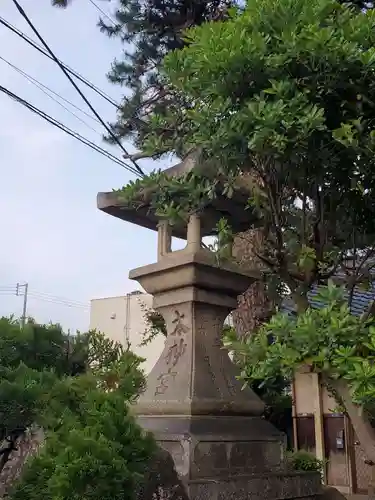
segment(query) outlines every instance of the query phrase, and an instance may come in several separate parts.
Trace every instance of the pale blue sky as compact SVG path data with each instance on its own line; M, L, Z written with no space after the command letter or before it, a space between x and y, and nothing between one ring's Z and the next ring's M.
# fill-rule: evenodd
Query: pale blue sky
M41 322L51 320L61 322L65 328L83 329L88 326L89 310L82 307L72 307L43 300L48 294L87 304L93 298L124 294L136 288L136 284L127 279L129 269L155 261L156 235L152 232L107 216L96 209L96 193L124 185L133 175L50 125L0 92L0 142L1 166L0 227L2 243L0 249L0 315L22 314L22 299L11 294L5 287L14 286L18 282L29 282L30 295L27 312ZM21 0L22 6L60 59L78 71L117 100L124 90L109 83L105 76L114 57L121 54L121 45L118 40L110 40L96 28L98 13L89 0L75 0L70 8L64 11L52 8L49 0ZM57 66L33 49L0 24L0 55L84 109L85 105ZM92 140L121 156L121 151L104 144L99 137L4 63L0 61L1 84ZM32 33L10 0L2 0L0 15L30 36ZM82 85L84 91L102 116L109 121L113 120L115 108ZM110 13L111 3L100 2L101 7ZM148 172L157 165L148 162L142 164ZM85 119L100 131L100 125Z

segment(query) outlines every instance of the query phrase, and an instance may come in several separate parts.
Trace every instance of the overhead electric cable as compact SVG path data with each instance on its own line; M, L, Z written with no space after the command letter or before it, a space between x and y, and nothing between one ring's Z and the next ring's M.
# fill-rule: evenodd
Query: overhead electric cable
M13 99L26 107L31 111L38 115L51 124L65 132L96 151L110 159L132 173L139 176L139 172L135 170L135 169L107 151L68 127L41 110L24 99L23 99L9 90L2 86L0 86L0 91L7 95Z
M101 123L115 142L117 143L124 153L126 158L130 160L141 175L144 176L144 172L143 171L136 161L135 161L130 157L128 152L122 144L118 138L100 116L80 89L76 83L57 58L54 53L35 27L31 20L29 18L26 13L17 0L12 0L17 9L33 31L43 45L49 53L73 86L82 98L93 113Z
M93 116L87 113L73 103L51 89L16 66L11 63L11 62L0 56L0 60L1 60L7 64L13 69L23 76L28 81L35 86L51 99L61 106L64 109L71 114L89 128L96 133L101 136L103 135L97 130L90 125L79 116L64 105L56 98L48 93L50 92L76 109L84 114L89 118L99 123Z
M75 303L68 300L57 300L51 299L47 297L39 296L39 295L32 292L29 292L29 299L39 300L45 302L61 305L69 307L73 307L81 309L88 310L89 309L89 305L80 305Z
M77 305L78 306L87 307L89 303L83 303L85 302L75 300L60 296L53 295L48 293L36 291L32 291L31 294L44 298L48 299L62 302L66 302Z
M116 23L111 16L107 13L98 5L97 4L94 0L89 0L89 1L100 13L114 25L116 25Z
M2 60L15 70L21 74L23 76L31 80L61 99L69 104L76 109L84 114L89 118L94 121L98 123L100 123L97 119L78 106L73 103L69 100L65 98L58 93L54 91L53 90L22 70L18 67L3 57L1 55L0 58Z
M16 285L7 285L5 286L1 286L0 288L0 292L14 291L16 289Z
M64 63L60 60L59 60L66 70L75 77L75 78L83 83L111 104L118 109L119 105L116 101L82 75ZM54 60L52 56L41 46L35 42L27 35L10 23L0 16L0 23L21 38L26 42L45 56L52 60Z
M90 308L90 304L62 297L52 295L47 293L35 291L28 291L28 284L22 284L24 285L16 284L18 285L6 286L0 286L0 295L10 295L25 296L25 290L21 294L19 289L27 287L26 295L28 299L29 298L42 301L70 307L74 307L87 310Z

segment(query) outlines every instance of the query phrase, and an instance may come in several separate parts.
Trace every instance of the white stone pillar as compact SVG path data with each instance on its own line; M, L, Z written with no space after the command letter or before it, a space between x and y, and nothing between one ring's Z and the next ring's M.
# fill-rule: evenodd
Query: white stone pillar
M158 225L158 252L157 257L159 262L162 257L171 252L171 238L172 240L171 228L167 220L161 220Z
M192 252L198 251L201 247L201 221L199 216L193 213L190 217L187 228L187 249Z

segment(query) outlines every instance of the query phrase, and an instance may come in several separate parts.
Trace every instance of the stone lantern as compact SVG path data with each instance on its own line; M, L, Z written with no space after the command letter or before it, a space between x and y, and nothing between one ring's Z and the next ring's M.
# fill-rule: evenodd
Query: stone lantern
M236 366L231 361L221 342L223 324L229 313L237 307L237 296L244 292L260 276L255 272L246 272L231 263L219 265L213 253L202 247L202 237L211 234L217 220L224 216L230 220L235 230L242 231L251 224L251 213L242 209L245 193L239 189L232 200L217 198L199 215L191 215L186 226L172 227L164 220L158 220L155 214L146 206L137 211L124 207L115 193L98 193L98 208L114 216L157 231L158 235L157 262L130 271L129 277L139 282L144 289L153 296L153 307L164 316L168 334L163 352L147 379L147 390L140 396L136 409L140 425L153 433L158 443L173 459L178 476L189 500L273 499L313 497L319 488L319 478L283 472L283 436L262 417L264 405L251 389L242 387ZM171 252L171 238L173 234L186 239L186 248ZM174 497L171 492L164 492L160 498L180 500L181 496ZM187 166L183 164L170 170L172 175L177 175Z

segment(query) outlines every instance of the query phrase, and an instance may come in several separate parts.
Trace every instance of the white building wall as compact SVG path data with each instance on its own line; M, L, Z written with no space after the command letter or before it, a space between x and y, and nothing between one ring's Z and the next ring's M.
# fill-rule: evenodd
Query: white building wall
M124 296L95 299L91 300L90 317L90 329L95 329L103 333L113 340L120 342L125 346L130 343L131 350L141 357L146 359L142 367L148 375L158 359L164 347L164 338L162 335L158 336L150 343L146 346L139 347L142 340L142 334L146 329L146 325L144 319L144 312L142 309L142 304L148 307L152 307L152 296L148 294L143 293L139 294L128 294Z

